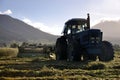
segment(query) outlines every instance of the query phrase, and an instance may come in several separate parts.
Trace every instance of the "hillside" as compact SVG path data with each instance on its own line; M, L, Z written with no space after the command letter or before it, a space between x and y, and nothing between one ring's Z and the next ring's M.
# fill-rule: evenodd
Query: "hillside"
M113 43L114 44L120 44L120 34L119 36L120 32L120 21L103 21L99 23L92 27L94 28L101 29L103 33L104 38L102 39L107 40Z
M17 41L38 41L44 43L51 43L55 42L55 41L57 37L57 36L52 35L37 29L32 26L29 25L17 19L11 17L7 15L0 15L0 41L4 42Z

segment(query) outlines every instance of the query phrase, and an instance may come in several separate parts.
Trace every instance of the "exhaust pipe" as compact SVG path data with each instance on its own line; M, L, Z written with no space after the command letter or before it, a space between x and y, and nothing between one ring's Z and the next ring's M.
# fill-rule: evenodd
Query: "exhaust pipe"
M88 12L87 17L87 26L89 30L90 28L90 17Z

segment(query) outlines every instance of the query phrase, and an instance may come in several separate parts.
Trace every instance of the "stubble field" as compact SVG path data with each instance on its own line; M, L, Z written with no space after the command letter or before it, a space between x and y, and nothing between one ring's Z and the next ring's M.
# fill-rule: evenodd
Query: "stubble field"
M35 57L21 57L13 58L0 58L0 80L16 80L20 79L27 80L37 80L35 79L42 80L120 80L120 52L115 52L115 57L113 61L107 62L92 61L80 62L76 62L58 61L52 60L44 55Z

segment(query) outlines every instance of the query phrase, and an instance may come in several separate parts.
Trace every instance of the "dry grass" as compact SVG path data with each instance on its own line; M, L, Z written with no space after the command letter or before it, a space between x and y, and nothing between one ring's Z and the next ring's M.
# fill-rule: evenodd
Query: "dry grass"
M0 57L16 57L18 53L18 49L16 48L0 48Z
M84 62L75 62L59 61L51 60L47 58L40 57L36 58L20 58L4 59L0 59L0 74L1 78L0 79L14 80L18 79L31 80L37 80L35 79L42 80L119 80L120 78L120 54L118 53L115 54L115 59L113 61L107 62L92 61Z

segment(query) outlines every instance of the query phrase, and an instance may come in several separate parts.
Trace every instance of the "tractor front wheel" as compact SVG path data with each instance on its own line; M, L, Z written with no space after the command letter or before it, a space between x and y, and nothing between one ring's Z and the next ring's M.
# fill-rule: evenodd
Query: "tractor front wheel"
M111 43L107 41L103 41L102 44L102 52L98 57L100 62L101 61L109 61L113 60L114 56L114 51Z

